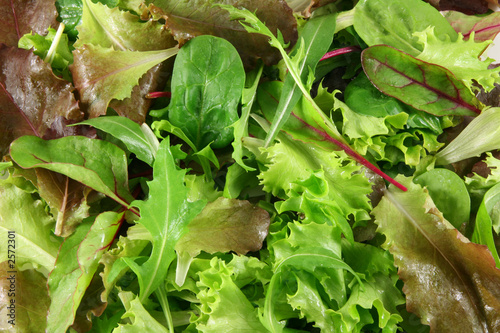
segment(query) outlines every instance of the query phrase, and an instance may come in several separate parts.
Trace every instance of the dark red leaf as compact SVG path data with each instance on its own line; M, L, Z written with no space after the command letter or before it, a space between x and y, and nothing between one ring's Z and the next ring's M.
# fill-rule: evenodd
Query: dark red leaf
M10 46L17 46L19 39L25 34L32 32L42 35L46 35L48 26L55 28L59 23L56 21L57 13L54 0L3 0L0 3L0 42Z

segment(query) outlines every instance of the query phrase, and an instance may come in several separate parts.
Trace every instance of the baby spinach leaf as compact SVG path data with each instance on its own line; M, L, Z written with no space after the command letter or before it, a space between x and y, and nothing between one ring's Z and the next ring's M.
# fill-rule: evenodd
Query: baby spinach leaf
M415 178L414 182L426 188L434 203L446 219L456 228L460 230L463 223L469 222L470 214L471 201L467 189L463 180L455 173L446 169L433 169Z
M212 36L200 36L186 43L180 50L174 65L172 81L172 98L168 108L169 121L175 126L180 128L196 146L199 151L210 144L214 148L220 148L229 144L233 138L233 130L229 126L238 119L237 107L240 100L244 85L245 75L241 60L236 50L228 41Z
M390 187L379 204L373 211L380 232L387 236L383 246L393 254L396 265L399 269L399 275L405 284L404 288L408 309L418 315L424 324L430 325L432 331L465 332L497 332L500 328L500 271L495 266L495 262L486 247L470 242L447 221L432 202L426 190L406 179L400 179L408 188L407 193Z
M124 143L128 150L136 155L141 160L151 165L153 165L155 153L158 149L159 143L153 132L151 130L146 124L140 126L128 118L119 116L107 116L90 119L79 123L78 125L90 125L103 131L110 134Z
M56 0L55 4L58 12L60 21L65 24L65 28L64 32L71 38L69 39L75 40L78 34L76 28L81 22L82 11L83 5L82 0Z
M100 259L111 245L123 217L123 213L106 212L99 215L93 223L88 222L80 225L74 234L67 238L61 246L54 270L50 274L48 283L51 303L47 320L47 330L56 333L64 333L74 320L77 308L98 267Z
M430 5L420 0L360 0L355 8L354 17L354 27L362 39L370 46L381 44L386 44L416 57L423 49L421 45L413 34L417 32L425 30L428 26L434 26L437 37L442 40L449 38L453 41L458 37L455 31L437 10Z
M477 213L474 229L471 239L475 243L486 245L492 254L495 260L497 268L500 268L500 260L493 235L493 230L498 234L500 231L499 208L500 196L500 184L497 184L487 191Z
M364 50L362 54L362 65L367 76L376 87L387 95L392 96L415 108L438 116L451 115L467 115L474 116L480 113L481 104L464 83L459 80L448 70L440 66L422 61L396 49L385 45L377 45Z
M246 67L252 67L258 58L262 58L265 64L269 65L279 61L279 53L270 46L266 37L257 35L249 36L243 27L236 21L232 21L228 13L216 5L222 1L208 0L162 0L156 0L150 8L154 14L163 16L166 20L166 26L171 31L175 38L181 45L191 38L202 35L213 35L229 41L238 51ZM266 23L275 34L279 30L286 41L293 45L297 38L296 21L291 10L284 0L273 1L269 2L260 0L231 0L222 2L227 5L233 5L244 8L256 13L259 18Z
M140 287L140 298L142 302L163 283L170 265L175 258L174 248L179 239L187 232L187 226L192 219L201 212L206 203L201 200L191 202L188 198L188 192L184 182L184 176L187 170L178 170L170 149L169 138L162 140L157 154L153 169L153 180L148 182L149 190L149 198L145 201L135 201L131 204L140 209L141 217L138 222L145 226L153 238L153 246L151 254L147 261L140 265L130 258L123 258L133 271L137 274Z
M23 136L12 143L10 153L13 160L23 168L33 168L40 167L63 174L80 182L108 196L126 207L132 202L133 198L129 191L128 185L127 162L125 152L110 142L79 136L72 136L48 141L32 136Z
M114 99L122 100L131 96L132 89L139 83L139 79L150 69L179 52L177 48L171 48L166 50L137 52L133 51L117 51L111 48L105 48L89 44L75 50L74 53L74 63L70 67L73 77L75 85L80 94L80 100L90 117L95 117L106 114L106 110L110 101Z

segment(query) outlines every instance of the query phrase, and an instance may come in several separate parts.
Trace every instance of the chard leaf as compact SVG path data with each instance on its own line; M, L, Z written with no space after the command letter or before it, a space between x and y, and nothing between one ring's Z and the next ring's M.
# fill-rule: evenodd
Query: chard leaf
M188 192L184 182L185 170L178 170L170 149L169 138L162 140L156 157L153 169L153 180L148 182L149 190L149 198L145 201L135 201L131 204L140 209L141 217L138 222L147 228L153 238L153 246L151 254L147 261L140 265L129 258L124 258L128 265L138 276L140 288L140 301L144 301L155 291L165 278L170 264L175 258L174 248L178 241L187 231L187 226L192 219L201 212L206 203L201 200L193 202L188 199Z
M8 46L17 46L19 39L24 35L31 32L41 35L45 35L50 26L55 27L58 25L56 18L58 14L54 5L54 1L50 0L41 0L30 3L30 5L22 1L2 1L0 4L0 14L2 18L0 25L0 42Z
M262 247L262 243L267 235L267 231L270 223L268 212L251 204L250 202L245 200L229 199L223 197L219 197L214 201L207 204L200 214L195 217L188 225L189 231L177 243L175 247L177 252L188 252L190 256L195 257L202 251L210 253L233 251L239 255L244 255L251 251L258 251Z
M238 118L237 108L239 103L244 85L245 75L242 63L235 49L228 41L212 36L200 36L188 42L179 52L174 65L172 81L172 96L168 109L169 121L175 126L180 128L200 151L209 144L214 148L221 148L229 144L233 138L233 131L230 127Z
M111 8L101 3L95 3L89 0L82 0L83 5L82 22L77 28L78 32L78 39L75 44L76 49L86 44L98 45L104 48L113 48L118 51L147 51L167 49L175 45L175 43L167 30L162 27L159 23L154 21L140 22L139 17L127 11L122 11L117 7Z
M3 330L7 330L13 332L26 332L45 331L46 325L46 314L49 308L50 302L47 289L47 280L45 276L39 272L33 269L21 270L15 270L14 278L16 287L14 297L12 297L11 278L13 269L9 268L8 261L0 263L0 276L2 276L0 283L0 311L3 317L0 321ZM7 307L15 305L15 311L13 314ZM7 322L13 319L15 325L11 325ZM15 300L14 305L10 300Z
M113 136L124 143L128 150L133 153L141 160L152 166L154 161L154 157L158 149L159 143L151 129L145 124L140 126L136 123L126 117L114 116L107 116L90 119L79 123L79 125L90 125L103 131Z
M377 45L364 50L362 54L362 63L364 71L372 83L385 94L392 96L415 108L438 116L451 115L464 115L475 116L481 112L481 104L462 81L457 80L451 72L443 67L422 61L391 47L383 45Z
M383 246L393 254L400 277L405 283L404 290L406 297L408 310L415 313L421 318L423 323L431 326L431 330L439 332L497 332L500 328L500 270L497 269L489 251L484 246L471 243L450 224L435 207L426 190L405 180L409 190L405 193L390 187L382 200L373 212L380 230L387 238Z
M23 136L11 144L11 158L19 165L24 168L35 168L39 167L60 173L84 184L108 196L126 207L132 202L133 198L128 189L127 161L124 151L113 144L105 141L79 136L64 137L59 139L46 141L34 136Z
M496 36L500 31L500 12L493 12L485 16L466 15L458 11L451 10L444 13L444 16L455 30L463 35L464 40L469 40L470 36L477 42L490 40L494 40Z
M24 191L12 183L15 181L12 177L5 180L0 180L0 218L0 232L6 240L8 231L14 231L16 236L15 262L18 267L22 267L27 264L32 266L46 275L53 269L61 240L52 236L51 230L54 220L46 211L42 201L33 197L32 194ZM0 244L0 255L2 261L7 259L8 250L7 246L9 242L5 241Z
M386 44L416 57L423 49L421 45L413 34L415 31L422 31L430 26L434 26L438 38L442 40L449 38L453 41L457 39L457 34L454 30L438 11L430 5L420 0L361 0L356 4L354 15L354 27L359 35L370 47L379 44Z
M50 274L48 283L51 303L47 320L47 331L54 332L65 332L74 321L76 312L85 292L98 268L100 259L112 243L123 218L123 213L106 212L99 215L93 223L83 223L76 230L74 234L66 238L60 249L54 270Z
M483 111L479 116L472 120L466 128L447 146L436 155L436 163L439 165L451 164L471 157L478 156L482 153L498 149L500 148L500 108L490 108Z
M302 29L299 38L299 43L297 43L291 53L292 60L297 64L298 74L302 82L306 83L311 70L313 73L319 61L329 49L332 42L334 33L336 32L335 28L337 15L333 14L331 15L325 15L318 18L309 20ZM277 109L271 122L271 127L267 135L265 145L267 147L272 143L288 119L294 107L302 95L301 91L292 75L288 74L285 78L280 99L278 104Z
M174 47L166 50L137 52L133 51L115 51L114 49L91 45L84 45L74 51L74 63L70 67L74 79L75 87L79 90L82 105L91 118L105 114L109 103L113 99L122 100L131 96L132 90L139 82L139 79L149 70L177 53L178 49Z
M496 267L500 269L500 258L495 243L493 232L493 229L497 235L500 233L499 205L500 199L500 184L497 184L487 191L477 213L474 229L471 240L476 243L486 245L490 251L496 263Z
M139 331L146 333L169 333L169 331L162 325L145 309L143 304L138 297L137 297L131 292L127 291L123 291L119 293L119 295L125 307L126 311L122 316L122 320L127 321L131 322L126 324L119 323L121 324L111 332L115 333L134 333Z
M458 39L452 42L448 38L444 41L440 40L435 36L433 27L430 27L421 32L415 32L414 35L418 37L419 41L423 46L423 51L418 55L418 59L431 63L443 66L454 74L457 79L462 80L469 89L473 90L473 83L478 83L487 93L495 87L495 83L500 83L500 78L499 69L489 68L494 59L488 58L483 61L479 58L492 41L477 42L473 40L464 41L463 36L459 35Z
M15 139L24 135L36 135L41 137L46 134L58 117L63 117L69 120L78 121L83 119L83 113L78 109L78 105L72 93L74 89L69 82L59 79L53 74L50 66L30 51L0 45L0 133L0 156L6 154L9 144Z
M158 13L166 18L166 26L171 31L175 38L181 45L191 38L201 35L212 35L228 40L238 51L246 67L252 66L258 58L262 58L264 62L268 65L279 61L279 53L271 47L264 36L249 36L244 28L236 21L232 21L229 14L223 9L215 5L221 1L207 0L163 0L156 0L152 9L154 14ZM275 35L279 29L287 43L294 44L297 38L296 21L291 10L284 0L279 0L265 3L258 0L246 0L242 1L228 0L223 4L239 6L256 13L258 17L269 25Z

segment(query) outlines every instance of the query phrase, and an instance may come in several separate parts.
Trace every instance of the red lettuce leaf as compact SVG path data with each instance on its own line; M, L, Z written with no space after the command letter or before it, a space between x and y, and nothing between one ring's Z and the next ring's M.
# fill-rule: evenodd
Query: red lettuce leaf
M213 5L220 2L212 0L157 0L149 8L154 17L159 18L163 16L166 20L166 25L174 37L181 45L191 38L201 35L214 35L225 39L231 42L239 52L245 66L252 66L257 58L262 58L267 65L277 62L280 58L279 52L270 45L267 37L259 34L248 34L243 26L237 20L231 20L228 11ZM296 21L290 8L284 0L277 0L264 2L259 0L247 0L239 1L231 0L223 3L227 5L234 5L240 8L244 8L255 13L260 20L276 35L278 29L282 34L285 41L293 45L297 39Z
M453 10L462 12L469 15L480 14L485 14L488 10L488 1L486 0L427 0L428 2L439 10L444 11L449 10Z
M31 32L43 35L47 34L47 28L51 27L55 28L59 23L56 21L57 13L54 0L37 0L33 1L13 0L4 0L0 2L0 32L0 43L4 43L8 46L18 46L18 41L23 35Z
M403 290L407 297L407 309L419 316L424 324L430 325L433 332L500 332L500 270L496 269L493 257L485 246L472 243L461 234L446 220L436 207L426 190L406 179L400 179L408 188L408 192L402 192L391 186L380 203L373 211L380 232L386 236L386 242L382 245L391 252L399 269L399 276L404 282Z

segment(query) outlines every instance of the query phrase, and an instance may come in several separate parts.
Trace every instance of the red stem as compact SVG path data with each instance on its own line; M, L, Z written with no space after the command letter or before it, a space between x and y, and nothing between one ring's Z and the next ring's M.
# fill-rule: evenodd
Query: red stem
M147 94L146 95L145 97L149 99L159 98L162 97L171 98L171 92L165 92L157 91L155 92L151 92Z
M357 52L361 51L361 48L357 46L347 46L349 47L345 47L328 52L319 60L321 61L340 55L349 53L353 52Z

